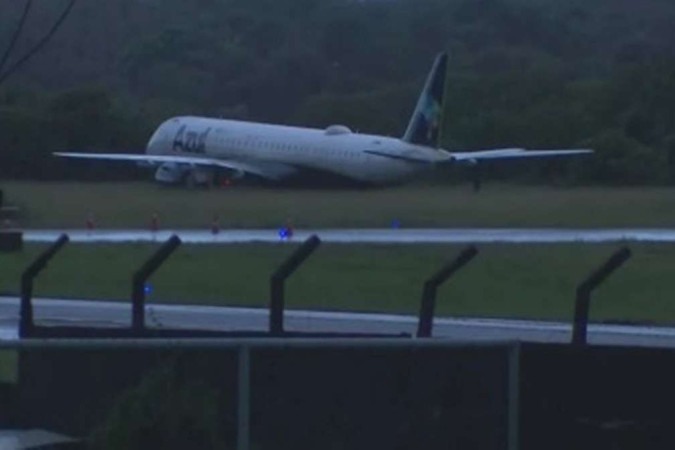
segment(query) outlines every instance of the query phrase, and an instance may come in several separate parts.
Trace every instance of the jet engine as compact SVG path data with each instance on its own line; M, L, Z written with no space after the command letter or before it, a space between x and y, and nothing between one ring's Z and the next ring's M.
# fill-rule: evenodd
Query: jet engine
M155 176L155 180L161 183L168 184L184 184L189 187L193 187L199 185L204 185L209 186L213 180L213 169L195 167L187 164L171 163L162 163L157 169Z
M155 175L155 180L161 183L168 184L176 184L181 183L186 173L189 169L189 167L184 165L182 166L178 164L174 163L162 163L157 169Z

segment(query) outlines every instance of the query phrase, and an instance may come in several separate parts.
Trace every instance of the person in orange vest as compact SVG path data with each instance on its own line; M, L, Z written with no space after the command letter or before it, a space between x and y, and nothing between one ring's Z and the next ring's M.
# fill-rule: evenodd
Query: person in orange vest
M91 232L95 228L95 224L94 217L92 213L90 213L87 215L86 222L86 227L88 232Z
M291 239L293 236L293 232L294 232L292 223L290 219L287 219L285 228L286 232L286 237L287 239Z
M150 228L153 233L158 231L159 229L159 219L157 213L153 213L151 217L150 226Z

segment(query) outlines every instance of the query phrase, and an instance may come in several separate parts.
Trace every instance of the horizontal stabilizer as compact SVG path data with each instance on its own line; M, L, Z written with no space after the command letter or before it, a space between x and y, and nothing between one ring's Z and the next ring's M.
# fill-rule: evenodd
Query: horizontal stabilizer
M498 149L481 151L459 152L451 152L451 160L459 162L471 162L483 160L523 159L524 158L536 158L559 157L590 154L594 151L590 149L565 149L543 150L528 150L521 148L507 148L503 149Z

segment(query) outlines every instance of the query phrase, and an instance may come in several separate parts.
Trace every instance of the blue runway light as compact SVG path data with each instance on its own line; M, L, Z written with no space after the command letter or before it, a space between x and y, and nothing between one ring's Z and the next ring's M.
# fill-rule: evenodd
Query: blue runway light
M278 234L280 239L283 240L288 240L292 238L293 236L293 228L289 226L284 226L279 229Z
M151 294L153 290L152 286L150 283L146 283L144 286L144 293L147 295Z
M401 223L400 222L398 219L393 219L391 223L391 227L394 229L396 229L400 228Z

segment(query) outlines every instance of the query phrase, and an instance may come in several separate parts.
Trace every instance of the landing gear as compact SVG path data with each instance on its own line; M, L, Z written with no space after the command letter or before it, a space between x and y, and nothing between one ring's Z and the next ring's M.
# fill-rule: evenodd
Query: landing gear
M212 171L200 169L192 169L185 172L183 179L183 183L185 187L191 190L199 187L207 189L211 188L214 184L214 179L215 175Z
M193 190L197 185L197 181L194 172L190 170L190 171L187 172L184 182L187 189Z

